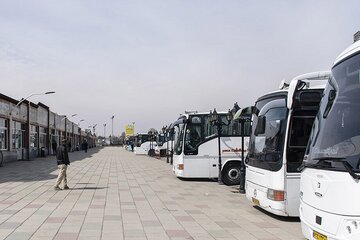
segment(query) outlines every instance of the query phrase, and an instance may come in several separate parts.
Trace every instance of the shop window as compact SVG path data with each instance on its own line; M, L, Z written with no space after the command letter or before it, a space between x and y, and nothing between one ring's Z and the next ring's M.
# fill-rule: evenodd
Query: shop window
M1 119L0 117L0 150L7 150L8 146L7 147L8 131L8 121L5 119Z

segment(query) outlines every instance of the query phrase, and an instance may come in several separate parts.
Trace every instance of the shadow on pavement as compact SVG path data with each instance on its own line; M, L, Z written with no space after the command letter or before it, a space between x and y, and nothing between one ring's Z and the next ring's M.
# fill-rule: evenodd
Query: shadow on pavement
M73 188L70 188L70 190L92 190L105 189L109 187L83 187L75 188L77 187Z
M13 182L20 182L39 181L55 179L57 178L57 174L51 173L57 170L57 164L55 156L48 156L44 158L35 158L28 161L16 161L5 163L4 167L0 168L0 183ZM86 154L84 151L69 152L70 164L71 169L71 163L83 160L87 158L91 158L95 154L99 152L103 147L90 148Z
M256 209L269 216L270 217L271 217L280 221L289 222L300 222L300 218L298 217L289 217L279 216L266 211L260 207L258 206L252 206Z
M179 177L177 178L183 181L196 182L217 182L217 179L201 178L183 178Z

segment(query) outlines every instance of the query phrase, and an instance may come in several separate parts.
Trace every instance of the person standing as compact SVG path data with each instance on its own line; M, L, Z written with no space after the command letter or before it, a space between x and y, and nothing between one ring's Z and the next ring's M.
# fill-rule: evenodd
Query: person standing
M57 163L59 171L55 186L54 185L54 190L61 190L61 188L59 187L62 181L64 184L63 190L64 189L69 189L68 185L67 184L67 175L66 173L68 165L70 165L70 164L67 147L67 142L65 138L62 142L62 145L58 145L60 146L57 148L56 160L57 158Z
M71 144L71 140L69 138L68 143L68 152L72 152Z
M88 143L86 139L85 139L83 143L83 145L85 153L87 152L88 148Z
M52 145L53 155L56 155L57 149L57 143L54 138L53 140L52 138Z

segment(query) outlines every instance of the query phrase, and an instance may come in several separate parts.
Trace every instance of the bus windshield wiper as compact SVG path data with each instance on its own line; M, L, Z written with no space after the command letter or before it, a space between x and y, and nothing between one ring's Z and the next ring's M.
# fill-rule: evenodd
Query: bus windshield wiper
M321 157L319 158L314 158L313 160L336 162L340 162L342 163L344 167L351 176L356 180L360 180L360 175L359 175L354 171L352 166L344 159L346 158L340 157Z
M297 170L301 172L303 169L308 168L329 168L329 166L327 166L320 164L317 163L315 164L304 162L303 162Z

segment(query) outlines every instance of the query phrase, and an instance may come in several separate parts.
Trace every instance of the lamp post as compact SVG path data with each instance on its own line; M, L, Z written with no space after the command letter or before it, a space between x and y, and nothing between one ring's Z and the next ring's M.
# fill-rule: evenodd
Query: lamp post
M31 140L31 136L30 131L31 131L30 120L30 101L28 101L27 108L27 144L26 160L30 160L30 150L31 148L30 144ZM16 105L16 106L20 106L23 102L34 96L42 95L46 95L55 93L55 91L48 91L50 92L39 93L35 93L31 94L25 98L22 98Z
M80 123L86 120L82 119L77 123L78 127L80 127Z
M135 136L135 122L132 122L133 130L133 136Z
M170 152L170 164L173 165L173 161L174 145L174 128L172 124L170 127L169 133L170 132L171 145L170 148L171 149Z
M106 142L106 124L107 123L103 124L104 128L104 142Z
M113 143L113 133L114 135L113 130L113 124L114 114L111 118L112 122L112 132L110 141L110 145L114 144Z
M73 114L69 117L65 116L61 119L62 120L60 121L65 120L65 139L67 139L68 141L68 137L67 134L68 136L67 129L67 120L69 120L69 119L74 117L78 115L77 114ZM69 138L70 142L71 140ZM70 149L69 150L70 152Z
M210 110L210 113L208 117L209 121L212 125L217 127L218 149L218 166L219 170L218 177L218 183L221 184L222 184L222 166L221 147L221 139L222 126L225 125L229 125L232 119L232 115L230 111L230 109L226 117L228 121L228 124L224 123L221 118L221 115L218 114L215 108L214 109L212 113Z
M23 98L18 102L16 106L18 106L23 102L33 96L42 95L46 95L55 93L55 91L50 91L48 92L40 93L36 93L32 94L25 98Z
M168 153L169 143L168 133L167 126L163 126L162 131L164 135L164 141L166 141L166 163L169 163L169 157Z
M97 124L95 124L92 126L94 135L96 135L96 131L95 133Z
M238 120L241 124L241 139L242 137L241 149L242 159L240 167L240 183L239 192L243 194L246 192L245 189L245 178L246 174L245 159L245 149L244 151L245 145L245 124L249 122L251 122L251 118L252 114L257 114L258 112L257 113L258 110L253 106L240 110L240 107L234 116L234 120Z

